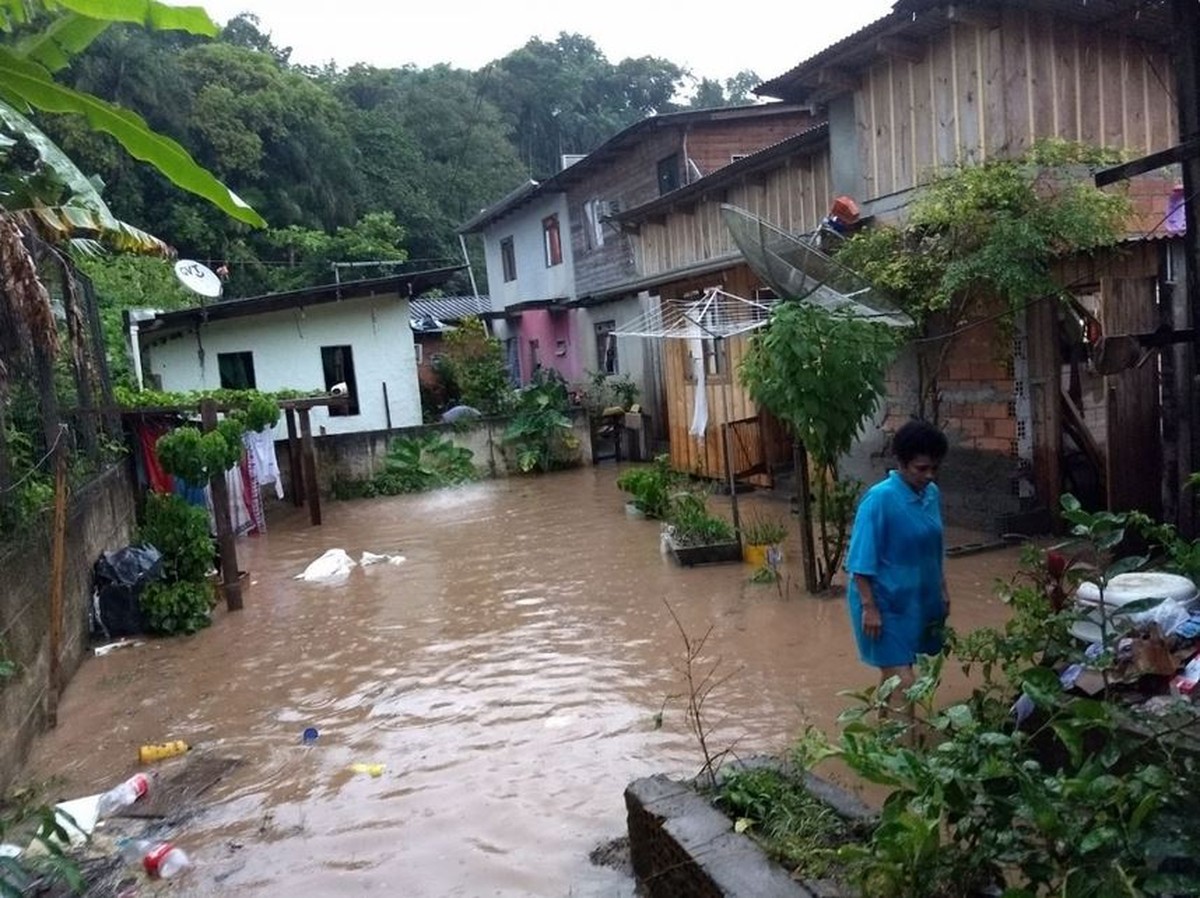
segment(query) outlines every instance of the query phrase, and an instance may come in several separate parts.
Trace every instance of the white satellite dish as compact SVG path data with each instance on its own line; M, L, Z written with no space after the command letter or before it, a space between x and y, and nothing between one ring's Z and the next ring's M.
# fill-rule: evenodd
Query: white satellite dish
M178 260L174 266L174 272L179 281L188 289L202 296L209 298L217 298L221 296L222 290L222 283L217 274L201 263L191 260Z

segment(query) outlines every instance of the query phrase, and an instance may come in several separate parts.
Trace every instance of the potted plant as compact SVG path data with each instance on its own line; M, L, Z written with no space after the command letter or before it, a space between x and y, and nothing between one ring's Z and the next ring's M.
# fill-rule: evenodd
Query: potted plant
M666 545L676 562L684 566L700 564L737 561L741 559L741 547L732 525L723 518L710 513L707 507L707 496L700 492L691 490L675 493L672 497L669 515L663 532Z
M626 506L627 512L634 516L642 516L655 519L666 519L670 513L672 495L682 479L681 475L670 469L666 455L659 455L650 466L629 469L621 474L617 481L617 485L621 490L630 494L631 498Z
M782 544L787 536L787 527L782 519L776 518L754 516L742 521L743 560L759 569L777 569L782 562Z

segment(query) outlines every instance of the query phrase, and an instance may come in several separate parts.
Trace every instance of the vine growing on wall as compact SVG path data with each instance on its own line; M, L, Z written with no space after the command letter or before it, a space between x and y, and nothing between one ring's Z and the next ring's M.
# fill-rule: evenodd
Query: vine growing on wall
M1112 245L1121 238L1132 206L1124 194L1094 187L1089 167L1118 161L1120 156L1105 150L1057 140L1040 143L1022 158L959 166L939 177L920 191L902 225L865 229L847 240L838 250L838 260L871 280L914 318L918 374L917 417L939 420L939 379L956 336L969 325L995 313L997 302L1008 318L1038 299L1061 296L1064 288L1052 276L1055 259Z

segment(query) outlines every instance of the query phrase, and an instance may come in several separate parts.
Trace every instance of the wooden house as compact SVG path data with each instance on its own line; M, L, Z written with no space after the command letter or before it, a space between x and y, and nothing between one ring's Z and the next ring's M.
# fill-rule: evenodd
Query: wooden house
M824 123L661 198L623 212L617 220L635 234L640 275L663 296L680 296L712 284L750 298L758 285L741 261L720 218L720 203L738 205L791 234L816 229L837 196L853 197L867 220L899 220L918 187L946 167L1020 155L1044 138L1115 147L1133 156L1164 150L1178 141L1177 116L1172 97L1169 15L1160 8L1129 2L986 0L957 4L901 0L890 14L757 88L759 94L810 107ZM1024 526L1054 507L1064 486L1065 451L1080 452L1065 423L1073 415L1063 402L1069 375L1060 346L1060 321L1053 303L1039 303L1018 318L1010 333L997 326L977 326L958 340L944 364L939 420L955 445L942 476L948 518L989 530ZM1171 302L1183 309L1180 287L1169 275L1173 238L1161 226L1174 184L1170 171L1132 186L1137 214L1125 246L1086 260L1064 260L1061 282L1095 306L1098 318L1117 330L1171 317ZM1160 433L1163 369L1157 362L1146 372L1108 376L1101 385L1104 418L1094 409L1093 460L1104 472L1103 501L1115 507L1158 508L1162 480L1125 474L1131 458L1121 447L1136 445L1134 459L1149 451L1146 435ZM911 353L898 362L890 377L888 399L847 466L868 482L886 469L888 434L914 410ZM673 458L678 466L716 475L720 440L705 440L702 449L686 436L687 384L682 360L668 364ZM731 417L754 414L738 388Z
M689 185L807 127L813 120L807 109L785 102L680 112L651 116L621 131L585 157L565 160L563 169L543 182L524 185L459 227L460 233L482 235L490 292L495 310L493 330L507 345L510 361L520 380L527 380L535 367L553 367L569 381L580 381L590 372L629 376L638 386L653 428L663 437L662 360L654 343L610 336L620 324L641 314L650 303L654 282L642 278L633 236L616 225L622 211L686 189Z

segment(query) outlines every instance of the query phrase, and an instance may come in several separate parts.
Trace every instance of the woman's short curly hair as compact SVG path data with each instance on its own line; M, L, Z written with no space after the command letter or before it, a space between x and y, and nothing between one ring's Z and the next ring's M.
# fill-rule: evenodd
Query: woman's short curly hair
M947 455L948 443L945 434L930 422L915 419L907 422L898 429L892 438L892 450L895 457L903 464L908 464L918 456L925 455L935 462L939 462Z

